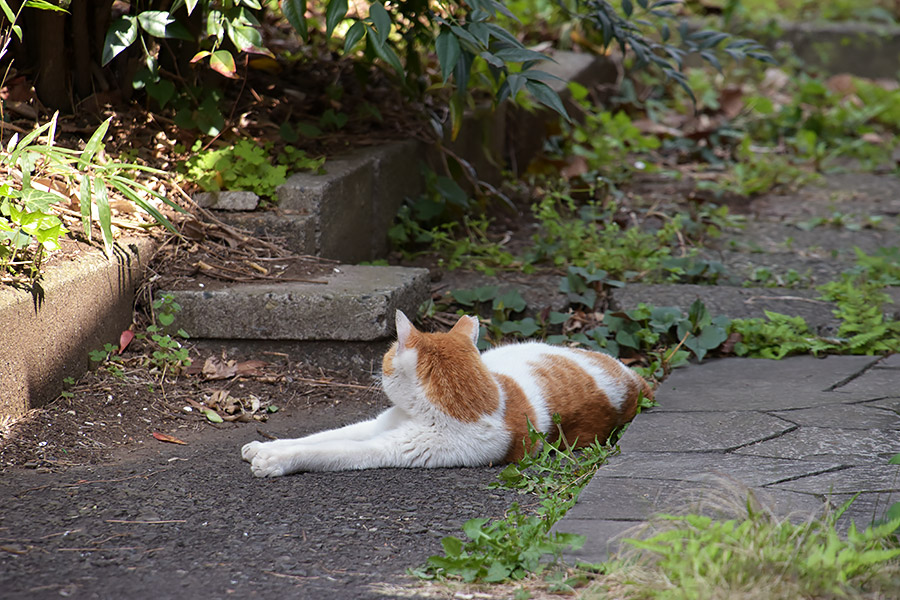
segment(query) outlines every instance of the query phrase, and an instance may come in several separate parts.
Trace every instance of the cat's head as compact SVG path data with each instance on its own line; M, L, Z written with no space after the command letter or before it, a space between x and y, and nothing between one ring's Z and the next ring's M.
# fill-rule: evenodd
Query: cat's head
M476 345L479 333L479 319L469 316L462 316L449 332L425 333L417 330L401 311L396 311L397 340L384 356L382 364L382 378L384 390L394 402L409 410L416 410L416 402L426 401L450 416L465 421L473 421L496 404L496 386L482 361Z

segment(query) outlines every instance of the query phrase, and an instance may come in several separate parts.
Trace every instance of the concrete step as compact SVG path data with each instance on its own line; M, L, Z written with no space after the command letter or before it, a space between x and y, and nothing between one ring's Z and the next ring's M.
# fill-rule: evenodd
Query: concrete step
M290 282L237 284L218 289L160 291L173 295L182 308L176 317L173 328L183 328L192 338L247 347L259 347L249 342L262 341L269 350L275 349L269 342L318 342L307 346L315 351L309 362L320 363L315 358L326 359L327 367L336 368L358 362L353 357L361 342L377 342L377 355L394 335L394 312L399 309L412 316L429 295L429 273L427 269L376 266L340 265L323 278L324 284ZM351 353L339 361L332 356L348 354L337 351L348 342L357 343L346 348ZM295 343L291 350L301 349Z
M248 229L258 235L274 235L284 238L286 248L299 254L315 255L350 263L372 260L384 256L388 250L387 232L404 199L416 197L424 191L422 165L425 155L425 145L415 140L404 140L358 149L346 155L326 161L325 174L296 173L277 189L278 209L245 213L215 212L219 217L230 224Z

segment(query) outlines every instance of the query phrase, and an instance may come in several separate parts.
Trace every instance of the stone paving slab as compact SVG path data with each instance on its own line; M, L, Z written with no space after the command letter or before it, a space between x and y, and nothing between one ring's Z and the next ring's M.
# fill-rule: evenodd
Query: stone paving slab
M874 398L859 397L849 393L838 395L825 391L850 379L876 362L878 357L832 356L822 359L806 356L800 356L780 361L757 359L734 359L714 360L676 370L658 389L657 398L661 405L653 411L732 410L781 410L791 408L805 408Z
M886 458L883 464L866 465L851 467L847 469L813 475L799 479L774 484L772 488L801 492L826 495L835 494L852 494L858 492L896 492L900 502L900 466L888 465ZM900 447L895 446L896 451L900 452Z
M185 328L194 338L264 340L321 340L366 341L387 339L394 335L394 314L397 308L412 315L429 294L429 274L427 269L346 265L340 265L329 275L323 278L327 284L288 282L269 284L242 284L216 290L192 290L170 291L182 307L176 318L175 327Z
M873 368L880 369L900 369L900 354L894 354L883 359L876 364Z
M630 478L608 478L595 476L591 483L583 490L579 499L559 525L559 531L566 531L564 523L570 516L574 519L630 520L637 521L645 520L657 512L681 513L688 507L696 508L702 507L702 513L714 517L723 503L718 500L723 495L720 483L711 478L708 482L697 483L687 486L684 481ZM775 515L786 516L800 512L814 512L823 509L823 501L812 495L788 490L758 488L753 491L763 501L774 508Z
M823 462L785 459L760 459L756 457L716 453L664 453L627 452L614 458L601 471L603 478L623 478L670 479L677 478L684 481L698 481L706 479L711 475L740 481L749 486L763 486L840 469L845 466L837 461Z
M873 368L863 376L854 379L834 389L835 394L846 395L851 395L858 398L863 397L871 398L886 397L895 397L900 398L900 373L891 369L877 369Z
M630 425L626 435L621 439L620 446L623 452L649 452L663 450L670 452L709 451L727 451L784 434L797 426L778 418L761 413L740 411L723 411L707 412L693 411L688 413L662 412L650 412L643 414ZM672 436L672 431L678 431L678 436Z
M616 537L656 513L693 511L729 519L739 515L715 512L740 509L741 501L751 494L776 515L797 521L821 516L863 492L836 524L845 533L853 521L862 528L881 516L891 503L900 500L900 467L888 464L888 459L900 451L900 398L883 398L884 386L896 373L897 357L830 357L823 359L793 357L781 361L726 359L694 364L673 373L655 393L660 406L640 414L626 431L620 443L621 453L598 471L567 515L554 528L588 536L584 548L565 555L570 561L601 562L618 549Z
M735 451L741 455L807 460L838 459L853 464L880 459L887 454L900 452L900 433L897 429L869 430L863 433L857 430L849 430L815 427L801 427L775 439L759 442Z
M880 429L891 429L900 430L900 414L894 413L881 406L870 403L861 403L852 405L842 404L795 410L774 412L770 414L801 426L850 429L857 430ZM894 402L900 409L900 398Z

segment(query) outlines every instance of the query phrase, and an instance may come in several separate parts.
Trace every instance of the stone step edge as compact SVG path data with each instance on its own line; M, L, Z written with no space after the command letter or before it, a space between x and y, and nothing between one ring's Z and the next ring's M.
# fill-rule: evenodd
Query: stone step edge
M331 273L323 277L325 284L290 282L245 283L214 289L160 290L160 293L170 293L181 306L172 327L184 329L192 338L203 339L315 341L372 341L388 339L394 335L394 314L398 309L413 317L421 303L430 298L430 275L427 269L402 267L337 265Z

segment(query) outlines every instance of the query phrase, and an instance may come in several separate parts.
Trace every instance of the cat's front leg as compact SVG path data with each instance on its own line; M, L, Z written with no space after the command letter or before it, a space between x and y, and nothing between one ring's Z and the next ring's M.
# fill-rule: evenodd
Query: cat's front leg
M312 444L277 445L266 443L254 447L255 453L250 461L252 473L258 477L275 477L303 471L336 471L391 467L438 466L430 464L436 453L440 455L440 443L432 428L422 426L408 421L402 426L365 440L335 440Z
M366 440L382 434L401 425L409 420L409 416L399 407L391 407L373 419L350 425L309 435L301 438L276 440L268 442L253 441L243 446L241 451L242 459L250 463L262 447L275 448L286 448L304 444L310 445L333 441Z

